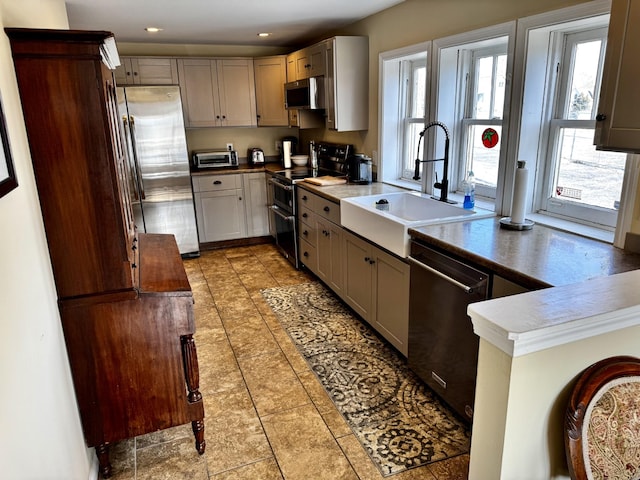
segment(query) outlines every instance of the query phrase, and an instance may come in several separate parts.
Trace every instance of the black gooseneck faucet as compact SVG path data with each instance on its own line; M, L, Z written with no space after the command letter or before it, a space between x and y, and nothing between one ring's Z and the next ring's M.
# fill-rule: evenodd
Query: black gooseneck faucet
M442 122L434 121L426 125L424 129L419 134L419 138L415 163L415 169L413 179L418 180L420 179L419 170L420 163L428 163L440 161L443 161L443 177L441 182L435 182L433 187L440 189L441 192L440 201L450 203L456 203L448 200L448 167L449 143L450 141L449 132L446 126ZM445 134L445 146L444 157L440 159L422 160L419 157L420 143L423 139L425 133L430 127L438 126L442 128Z

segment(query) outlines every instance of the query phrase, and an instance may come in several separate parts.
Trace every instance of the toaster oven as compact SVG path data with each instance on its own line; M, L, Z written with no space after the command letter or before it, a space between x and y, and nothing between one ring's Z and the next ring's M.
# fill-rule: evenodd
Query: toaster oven
M196 168L231 168L238 167L238 159L236 151L222 150L208 150L206 151L196 151L192 152L193 159L193 163Z

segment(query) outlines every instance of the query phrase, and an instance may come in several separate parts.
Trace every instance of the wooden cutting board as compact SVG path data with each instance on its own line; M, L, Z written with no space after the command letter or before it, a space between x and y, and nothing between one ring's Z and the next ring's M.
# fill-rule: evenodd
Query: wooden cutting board
M340 178L329 176L322 176L320 177L313 177L305 178L304 181L310 183L314 185L323 186L333 185L346 184L347 182L346 178Z

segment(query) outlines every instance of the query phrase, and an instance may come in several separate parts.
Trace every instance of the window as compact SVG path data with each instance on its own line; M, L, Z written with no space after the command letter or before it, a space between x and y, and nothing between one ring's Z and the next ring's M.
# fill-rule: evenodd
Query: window
M616 221L627 154L597 151L593 145L597 101L599 94L607 32L606 28L590 28L581 31L555 32L559 60L554 66L557 85L552 107L552 117L548 124L548 147L542 161L541 169L544 173L537 204L541 212L614 228Z
M470 68L465 111L462 120L460 144L460 164L458 177L461 181L469 170L473 171L476 179L476 190L478 195L495 198L496 194L502 135L502 124L505 95L507 59L505 38L500 44L491 48L477 49L470 52Z
M513 65L513 54L515 39L515 21L434 41L434 56L439 59L436 71L437 83L431 98L430 112L434 118L449 126L451 137L450 167L449 176L451 190L461 194L462 182L470 169L474 172L476 187L476 196L494 200L497 196L500 183L504 178L504 167L507 152L505 147L508 130L508 113L511 91L509 80ZM440 152L441 146L434 151Z
M426 58L401 61L401 79L404 88L403 97L405 101L402 113L403 123L402 155L400 156L398 168L400 179L414 181L416 158L422 158L422 144L418 147L419 134L424 127L425 121L426 93ZM419 170L422 171L422 163Z
M421 188L420 181L413 180L416 155L422 158L423 144L417 152L419 133L424 127L426 116L426 106L429 81L427 57L430 43L425 43L389 52L380 55L381 76L380 129L380 156L382 160L378 173L378 178L385 182L399 185L417 190Z

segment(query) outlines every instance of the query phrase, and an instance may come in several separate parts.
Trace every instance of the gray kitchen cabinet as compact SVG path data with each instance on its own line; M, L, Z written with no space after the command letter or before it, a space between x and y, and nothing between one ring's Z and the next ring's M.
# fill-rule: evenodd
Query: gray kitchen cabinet
M270 234L267 204L267 191L265 179L265 174L260 171L255 173L246 173L244 174L245 210L247 225L247 237L253 237L266 236Z
M127 85L178 85L177 59L173 58L161 57L121 57L121 65L116 68L114 73L116 84L120 86Z
M405 356L408 352L409 288L410 270L409 265L400 259L384 251L373 244L345 230L343 234L344 256L344 275L343 300Z
M524 287L505 278L494 273L492 276L492 287L491 291L490 298L498 298L516 294L524 293L530 291L530 289Z
M347 231L343 231L344 273L343 295L342 296L343 300L357 313L368 322L371 324L373 304L372 300L373 296L373 278L371 264L372 260L370 255L371 245L369 242L354 235Z
M286 81L287 76L286 65L286 56L271 56L273 57L254 58L254 67L256 98L257 126L287 126L289 121L289 116L284 104L284 90L283 86Z
M409 305L410 268L408 264L376 247L372 247L371 257L374 261L373 267L373 318L371 322L375 329L380 333L406 357L408 353Z
M301 262L314 273L338 295L342 295L343 275L343 255L342 228L339 224L340 219L339 204L331 201L302 189L298 189L297 198L299 213L299 220L298 231Z
M184 58L178 60L178 72L184 111L185 125L189 127L228 127L257 126L256 113L255 80L253 66L253 59L241 58L212 59L208 58Z
M193 177L194 197L200 242L210 242L243 238L247 236L247 229L242 174L233 174L229 175L206 175Z
M640 117L638 113L640 106L640 94L637 84L640 73L640 64L636 61L640 48L640 3L632 0L613 0L612 5L601 90L597 111L595 137L596 148L602 150L640 152Z
M287 56L287 82L325 75L326 63L326 43L323 41L292 53Z
M342 251L343 247L342 234L342 227L317 215L316 229L317 235L317 275L336 293L341 296L343 285L343 258Z
M325 75L326 129L338 131L348 131L367 130L369 126L368 107L369 103L368 90L369 81L368 74L369 70L368 63L369 54L368 49L368 37L362 36L337 36L326 40L326 71Z
M298 110L292 109L288 111L288 116L289 122L288 126L293 127L297 127L302 129L317 128L323 128L325 125L325 118L322 110Z
M316 275L318 271L317 240L317 223L315 214L311 208L311 197L309 193L298 188L298 197L297 199L299 207L298 236L300 262Z

